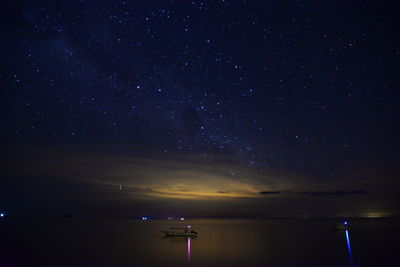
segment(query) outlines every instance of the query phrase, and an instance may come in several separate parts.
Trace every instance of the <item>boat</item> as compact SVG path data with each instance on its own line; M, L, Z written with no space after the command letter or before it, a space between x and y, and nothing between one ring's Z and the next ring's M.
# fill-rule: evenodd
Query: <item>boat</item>
M186 227L188 228L180 227L171 227L166 230L161 230L165 235L166 236L180 236L193 237L197 237L198 235L198 233L196 231L192 230L190 226Z
M340 222L336 224L336 230L346 230L350 229L350 225L349 222L345 221L344 222Z

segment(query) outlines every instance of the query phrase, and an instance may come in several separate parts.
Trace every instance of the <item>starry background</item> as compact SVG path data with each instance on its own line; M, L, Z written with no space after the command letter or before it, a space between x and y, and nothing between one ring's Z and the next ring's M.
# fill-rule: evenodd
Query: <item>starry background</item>
M389 212L398 214L399 133L398 78L400 47L398 29L400 13L394 1L171 1L6 1L1 4L1 126L0 139L4 148L1 155L8 167L2 171L2 208L17 214L29 210L28 202L45 213L55 209L53 202L74 213L76 208L110 207L121 214L151 212L155 214L173 212L189 213L186 209L197 207L195 214L219 214L218 205L231 206L229 215L247 213L246 195L257 208L256 214L281 215L273 205L287 205L284 214L321 212L322 204L313 211L311 203L323 201L325 206L340 199L351 200L360 204L344 211L332 204L331 212L376 213ZM191 198L177 208L175 194ZM179 170L178 176L169 177L168 170ZM106 172L100 167L113 162ZM249 185L253 189L243 192L243 188ZM198 194L206 199L195 200Z

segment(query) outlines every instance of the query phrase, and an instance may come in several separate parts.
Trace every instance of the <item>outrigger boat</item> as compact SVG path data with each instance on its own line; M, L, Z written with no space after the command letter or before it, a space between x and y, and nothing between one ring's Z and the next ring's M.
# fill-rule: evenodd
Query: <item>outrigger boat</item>
M181 227L172 227L166 230L160 230L167 236L186 236L191 237L189 236L196 237L198 236L198 233L191 229L189 225L187 228Z
M349 222L345 221L343 222L337 223L336 226L336 230L348 230L350 229L350 225Z

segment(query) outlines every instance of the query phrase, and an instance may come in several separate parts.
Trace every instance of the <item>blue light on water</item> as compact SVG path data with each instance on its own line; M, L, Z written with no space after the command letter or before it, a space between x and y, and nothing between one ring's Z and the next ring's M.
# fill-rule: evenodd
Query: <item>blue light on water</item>
M351 247L350 238L349 231L347 230L345 230L346 235L347 247L349 255L349 257L351 265L352 266L354 267L355 266L353 260L352 251Z
M349 253L351 253L351 247L349 234L348 230L345 230L346 235L346 239Z
M0 213L0 217L2 218L6 216L5 215L4 213Z

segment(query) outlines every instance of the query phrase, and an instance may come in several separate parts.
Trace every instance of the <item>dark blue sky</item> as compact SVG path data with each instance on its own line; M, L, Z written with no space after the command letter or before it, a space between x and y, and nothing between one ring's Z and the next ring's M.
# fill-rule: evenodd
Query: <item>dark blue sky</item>
M2 155L9 165L26 171L22 174L11 167L5 173L4 185L22 186L33 175L46 176L29 168L34 153L58 155L56 151L72 150L72 158L81 158L82 150L89 151L92 159L96 156L107 162L117 155L136 159L136 163L147 159L156 162L177 162L189 158L193 172L209 163L235 182L247 180L234 172L251 173L257 182L248 182L255 191L243 193L236 185L232 197L267 191L271 176L277 181L270 190L280 194L260 194L263 198L286 194L298 196L308 192L342 198L357 192L365 198L378 183L384 193L391 187L398 187L399 140L398 77L400 46L398 28L400 15L394 1L172 1L5 1L1 9L1 63L0 67L2 128L1 141L6 148ZM208 186L206 192L228 192L222 184ZM195 174L187 180L202 184L211 182ZM122 183L138 185L137 173ZM159 193L151 177L146 188ZM110 174L107 182L118 185L122 182ZM20 192L10 192L4 199L18 198ZM187 184L183 192L193 192L194 184ZM81 175L87 167L74 165ZM178 167L188 170L188 162L183 162ZM385 205L378 204L376 210L385 210ZM68 183L72 179L67 176L60 180ZM54 162L62 174L64 169ZM380 195L371 202L379 202ZM93 177L102 176L94 171ZM44 161L39 166L50 165Z

